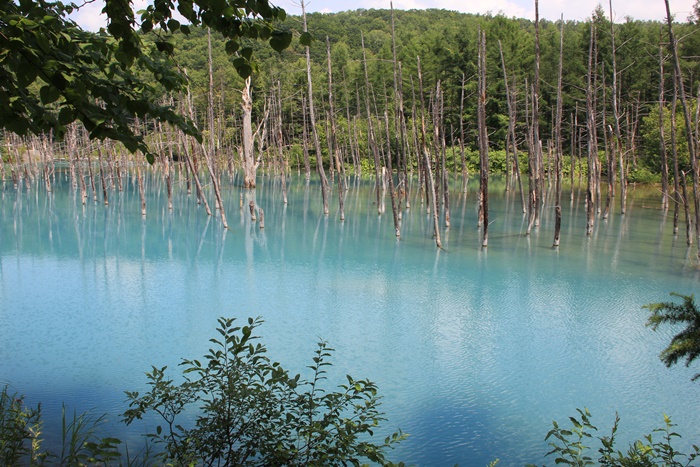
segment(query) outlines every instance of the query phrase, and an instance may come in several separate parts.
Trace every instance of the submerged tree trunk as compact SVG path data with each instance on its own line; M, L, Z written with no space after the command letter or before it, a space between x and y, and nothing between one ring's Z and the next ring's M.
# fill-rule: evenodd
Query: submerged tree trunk
M316 125L315 113L313 99L313 90L311 69L310 51L308 45L305 48L307 75L309 115L314 142L314 146L316 153L317 170L320 178L322 194L324 214L329 215L329 210L328 193L330 188L323 165L322 152ZM305 8L305 2L302 0L301 2L303 21L303 32L308 32Z
M589 53L586 98L587 112L588 148L588 169L586 199L587 205L587 218L586 235L592 235L594 222L595 188L595 178L597 154L598 150L596 132L596 114L593 101L594 101L593 70L595 27L591 23L591 38L589 46Z
M674 70L675 80L679 89L686 127L686 136L691 165L693 185L693 192L695 216L695 231L699 248L697 254L700 259L700 194L698 167L696 152L695 138L691 129L692 127L689 106L684 89L680 64L680 60L678 56L677 45L672 23L672 17L670 11L669 1L665 0L669 37L674 64Z
M535 0L535 69L533 83L532 110L532 126L534 157L536 162L535 167L535 195L531 202L534 213L534 226L539 228L540 222L540 216L543 194L543 180L542 147L540 139L539 118L540 71L540 40L539 1Z
M302 95L302 113L303 119L302 142L304 163L305 175L305 179L308 183L310 179L310 164L308 148L308 135L307 112L306 97Z
M478 116L479 149L480 157L480 192L481 210L483 218L482 245L484 248L488 246L488 232L489 222L488 199L489 164L488 141L488 132L486 126L486 43L485 33L480 31L479 34L479 50L478 55L479 67L479 74L478 85L479 89Z
M562 102L563 61L563 43L564 27L563 14L560 23L560 47L557 90L557 99L555 123L555 220L555 230L554 234L553 247L558 247L560 243L560 236L562 211L561 206L562 178L562 133L562 115L563 111Z
M219 185L219 180L215 170L214 126L213 125L214 118L213 87L213 73L212 66L211 43L210 29L208 29L208 52L209 74L208 112L209 116L210 132L209 144L208 148L203 148L214 191L216 202L220 215L224 229L228 229L227 222Z
M666 137L664 129L664 111L665 107L664 98L664 56L663 47L659 44L659 149L661 156L661 207L665 212L668 208L669 193L668 190L668 156L666 152Z
M367 116L368 133L367 135L368 145L374 157L375 174L376 182L376 200L378 215L382 215L381 196L380 190L382 185L381 178L381 163L379 155L379 151L374 140L374 132L372 122L370 102L369 94L370 90L370 86L364 42L364 37L361 33L361 39L363 59L363 65L365 77L365 83L366 89L365 96L365 100Z
M466 79L464 73L462 73L460 105L460 114L459 118L460 130L460 139L459 137L462 177L462 190L466 195L467 189L468 174L465 154L464 133L464 115L465 83ZM507 82L506 84L506 91L507 89ZM509 104L509 110L510 108L510 102ZM510 131L510 124L509 129Z
M344 204L345 180L340 165L340 159L339 155L340 151L338 143L335 139L337 131L335 121L333 95L333 87L332 72L331 57L330 38L326 36L328 71L328 92L329 108L330 132L327 138L329 143L329 148L332 157L334 157L338 174L338 196L340 216L341 221L345 220Z
M397 209L397 202L394 184L392 163L393 155L391 151L389 135L389 121L388 112L385 110L385 128L387 136L387 164L390 196L391 200L393 217L395 229L395 234L397 238L400 237L400 226Z
M506 147L508 147L508 141L510 141L510 145L512 149L512 154L515 174L519 189L523 213L527 213L527 204L524 192L522 178L519 163L515 130L516 118L516 114L515 95L511 93L507 75L505 62L501 42L499 39L499 48L504 79L504 83L506 92L506 99L509 119L508 134L506 142ZM463 151L463 142L462 149Z
M242 124L242 161L244 180L244 188L256 188L256 176L258 164L255 159L254 148L254 140L252 128L252 105L253 107L251 92L251 79L249 76L245 81L244 86L241 92Z
M612 83L612 97L615 137L613 141L613 147L615 151L613 154L617 153L619 165L620 183L620 202L621 214L625 214L626 210L626 191L627 181L620 125L619 99L617 85L618 78L617 77L616 52L615 47L615 29L612 6L612 0L609 0L610 12L611 41L612 53L613 80Z
M431 167L431 163L426 138L426 132L425 113L422 109L421 114L421 139L423 163L425 172L424 176L426 181L427 192L432 206L436 207L436 195L433 176ZM438 248L442 248L440 233L439 228L438 210L434 207L432 214L435 241ZM422 73L421 70L420 59L418 56L417 60L420 98L421 100L421 108L424 110Z
M689 218L687 211L687 200L685 197L685 193L681 194L680 188L681 186L680 173L678 160L677 141L676 121L675 117L677 109L678 82L674 80L673 93L671 108L670 134L671 151L673 160L674 182L674 208L673 231L675 236L678 232L678 224L680 204L683 203L686 210L686 223ZM690 236L686 241L692 242ZM691 232L688 229L687 234Z
M106 179L104 174L103 163L103 157L101 143L100 141L97 141L97 147L100 177L103 195L103 201L105 206L108 206L109 202L107 188Z

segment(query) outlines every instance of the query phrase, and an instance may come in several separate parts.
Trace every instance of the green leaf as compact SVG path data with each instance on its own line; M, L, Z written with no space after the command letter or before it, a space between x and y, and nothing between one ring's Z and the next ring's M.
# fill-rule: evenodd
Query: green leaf
M227 41L225 46L225 50L227 54L232 55L239 49L239 44L237 41L233 40L228 40L230 41Z
M244 79L248 78L252 73L252 68L248 61L241 57L240 57L234 61L233 65L240 76Z
M43 52L48 54L50 52L51 48L49 41L45 34L40 31L35 31L35 36L37 43Z
M244 47L244 48L240 50L240 55L246 59L248 61L250 61L252 57L253 50L252 47Z
M311 35L307 32L305 32L300 35L299 41L300 45L308 47L309 46L310 46L313 39Z
M16 74L19 87L27 87L34 82L38 74L38 70L33 64L29 62L24 60L20 60L17 67Z
M173 32L177 31L180 27L180 22L174 19L170 19L167 23L167 26L170 31Z
M158 51L163 52L170 54L174 53L174 46L172 43L165 41L157 41L156 44Z
M155 156L151 152L147 152L146 154L146 158L149 164L152 165L155 163Z
M276 51L281 52L287 48L288 48L291 43L292 39L292 34L288 32L278 31L273 31L270 38L269 43L272 48Z
M153 23L149 20L144 20L141 26L141 30L145 33L146 33L150 32L153 28Z
M40 90L40 96L41 100L44 105L53 103L59 99L61 95L59 90L55 86L49 85L44 85Z
M74 121L75 117L73 109L69 107L62 107L59 113L58 118L59 124L63 125L67 125Z

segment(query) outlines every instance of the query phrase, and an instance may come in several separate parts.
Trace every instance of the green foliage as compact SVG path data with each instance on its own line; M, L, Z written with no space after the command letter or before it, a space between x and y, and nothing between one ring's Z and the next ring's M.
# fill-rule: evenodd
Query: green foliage
M661 179L659 174L653 172L648 168L640 166L636 168L629 171L627 179L629 183L635 183L648 184L659 183Z
M640 132L642 147L641 148L645 155L645 162L647 166L659 170L661 166L661 135L659 121L659 108L658 104L649 109L649 114L642 118L642 124ZM676 140L676 148L679 166L679 170L684 171L690 171L690 166L689 153L687 144L685 120L683 116L681 104L678 104L674 118L675 122L677 135ZM672 156L671 131L672 117L670 105L666 105L663 110L664 136L664 145L669 167L672 167L673 161ZM695 114L695 104L691 99L691 112Z
M584 444L588 439L592 438L591 431L595 431L598 429L590 423L590 414L588 410L577 409L580 418L568 417L573 427L569 430L560 428L557 422L553 420L553 428L546 435L545 440L555 439L548 444L553 448L547 454L547 456L554 454L559 456L555 458L555 463L568 465L579 466L593 465L592 458L587 453L591 447Z
M668 416L664 415L664 425L630 444L625 451L619 450L616 445L616 436L620 420L617 414L610 436L602 436L596 438L600 445L597 451L597 460L592 457L596 455L590 444L594 441L594 435L598 430L591 422L591 415L588 409L577 409L578 416L569 418L572 426L568 429L561 428L557 422L553 421L553 428L548 433L545 440L552 440L549 444L552 449L546 454L555 456L555 464L560 464L580 467L592 465L598 465L610 467L650 467L659 465L680 467L690 465L700 456L700 450L697 446L693 446L693 450L690 454L679 453L673 445L674 441L682 437L673 430L675 425Z
M160 60L158 53L145 49L140 54L126 57L121 54L121 46L106 34L94 34L83 31L66 16L74 8L60 3L3 2L0 8L0 29L3 45L0 61L0 126L21 135L53 132L59 138L64 135L67 125L76 120L82 122L92 138L120 140L130 151L141 150L148 153L148 148L140 137L134 134L130 126L133 117L151 116L177 125L190 134L196 134L195 128L168 107L155 104L162 91L156 89L156 85L170 91L183 87L186 80L166 61ZM138 69L147 70L154 77L149 81L141 80L136 73Z
M660 357L668 368L684 358L686 367L700 356L700 313L694 301L694 295L684 295L672 292L671 295L682 299L682 303L668 302L654 303L644 306L652 312L648 319L647 325L656 331L661 324L683 325L687 326L673 337L668 347L661 352ZM693 382L700 378L700 372L692 377Z
M22 460L31 459L34 463L38 457L36 448L41 430L41 413L40 406L36 408L25 407L23 398L15 394L9 394L6 385L0 393L0 465L18 465Z
M286 17L283 9L270 6L267 0L190 0L178 2L177 6L170 0L156 0L140 13L140 32L136 28L136 17L131 3L117 0L107 1L103 10L108 18L108 35L102 30L98 35L84 31L67 17L77 6L40 1L24 0L17 2L1 2L0 10L0 127L21 135L53 132L59 138L64 135L67 125L77 120L83 123L91 138L110 138L121 142L131 151L142 150L150 161L154 158L145 142L130 126L134 118L153 118L173 124L188 134L200 137L196 127L169 107L157 103L164 92L175 93L184 89L187 79L175 66L173 58L175 47L170 35L178 31L186 35L191 32L190 26L182 25L172 16L177 12L193 25L207 26L222 34L227 41L226 51L237 54L232 64L241 76L248 77L252 71L252 55L250 47L239 48L239 40L268 40L271 47L279 51L289 46L292 36L290 32L274 30L272 22Z
M71 419L67 418L65 405L62 411L61 435L62 439L62 450L58 460L59 465L90 465L96 463L107 464L120 459L121 455L119 451L120 439L109 437L100 439L98 435L98 429L105 420L105 415L97 417L88 412L79 415L74 411Z
M159 457L163 463L212 465L221 463L229 465L359 465L365 460L381 465L392 465L385 457L386 450L405 437L398 431L378 444L369 440L384 418L380 411L376 385L368 380L356 380L351 377L335 391L328 391L322 387L332 350L324 342L320 342L310 365L312 377L305 381L298 375L292 376L277 363L267 357L265 347L253 333L263 321L250 318L245 326L235 326L235 319L219 318L218 339L211 339L213 346L202 360L182 360L183 382L176 383L166 375L166 368L154 368L147 375L150 390L145 394L127 392L130 407L124 414L125 422L129 424L149 413L156 413L164 422L147 436L163 449ZM189 414L193 423L183 421Z
M42 448L42 430L41 407L31 408L24 405L24 398L8 392L6 385L0 393L0 465L41 465L55 463L60 465L77 466L101 464L105 465L120 461L122 456L119 450L120 440L108 437L99 439L98 429L105 420L103 416L95 417L88 413L78 414L74 412L71 420L67 417L64 406L62 417L61 446L61 453L53 453Z

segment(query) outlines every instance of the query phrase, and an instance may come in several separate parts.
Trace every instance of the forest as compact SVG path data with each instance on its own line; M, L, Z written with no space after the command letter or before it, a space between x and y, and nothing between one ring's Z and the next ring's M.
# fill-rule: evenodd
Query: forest
M313 39L309 47L312 80L320 121L329 120L328 62L332 64L333 84L332 95L337 137L346 154L351 153L349 140L354 138L353 121L357 120L360 152L367 155L367 105L374 119L389 113L391 138L394 142L395 121L394 62L401 64L400 101L409 132L421 109L418 73L418 60L422 71L422 85L429 140L433 135L433 102L439 82L440 109L439 124L448 148L458 147L463 140L466 152L478 152L478 31L485 34L486 123L491 151L504 151L507 145L509 116L507 90L511 95L517 147L526 147L530 87L535 80L535 22L501 16L472 15L442 10L396 11L384 10L359 10L334 14L312 13L307 15L308 30ZM626 158L631 162L627 171L633 178L661 172L659 129L659 98L662 85L665 111L669 113L673 91L673 73L667 28L661 23L628 19L611 25L608 13L599 6L586 22L540 20L539 25L540 58L539 129L544 149L554 140L560 41L563 32L562 95L562 145L568 154L585 152L587 139L586 108L589 50L593 42L592 74L599 149L603 154L608 135L603 129L614 123L612 86L616 86L616 102ZM302 134L302 99L306 94L307 78L304 46L297 45L277 54L263 44L253 44L258 69L252 76L253 120L260 122L270 107L270 96L281 94L284 146L299 150ZM225 50L223 41L212 34L214 99L217 118L240 119L240 92L244 85ZM206 31L199 29L189 35L175 34L178 65L188 70L195 102L204 126L208 82ZM674 24L682 75L687 92L692 96L697 86L699 41L694 21ZM302 18L289 16L284 25L294 31L303 31ZM679 142L681 170L688 170L687 146ZM328 160L325 124L318 125L326 164ZM614 33L617 82L613 83L612 47ZM221 135L221 140L237 143L238 135ZM678 132L684 132L683 121L678 108ZM491 170L505 170L504 159ZM670 118L665 118L666 134L670 133ZM326 39L331 43L328 55ZM299 163L291 154L291 163ZM235 132L236 125L226 125Z

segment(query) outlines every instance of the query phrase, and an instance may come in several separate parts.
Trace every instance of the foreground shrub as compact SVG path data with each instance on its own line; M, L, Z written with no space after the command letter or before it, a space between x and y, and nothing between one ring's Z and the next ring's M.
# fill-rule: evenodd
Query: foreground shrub
M572 426L568 429L562 428L555 420L544 440L551 440L549 445L552 449L546 455L553 456L556 465L582 466L597 465L614 467L645 466L689 466L700 457L700 449L694 445L692 452L685 454L676 450L672 444L682 436L672 430L674 425L669 417L664 415L664 426L627 446L624 451L618 450L616 437L620 420L617 414L610 436L593 437L598 430L591 422L591 415L588 409L577 409L578 417L569 417ZM597 439L599 446L596 452L591 445Z
M370 439L384 417L380 411L376 385L368 380L356 380L349 376L339 390L327 392L322 385L332 350L323 342L319 343L311 364L312 378L304 381L298 375L292 376L278 364L267 357L265 348L253 334L262 321L250 319L245 327L234 326L235 319L219 318L217 331L221 337L210 340L214 345L202 360L183 360L181 364L183 381L177 384L166 375L166 367L153 369L147 375L150 390L142 395L137 392L127 392L130 408L123 414L127 425L149 413L157 414L163 423L147 435L161 451L156 455L162 464L194 465L359 465L368 461L381 465L394 465L386 459L386 451L404 437L399 431L377 444Z

